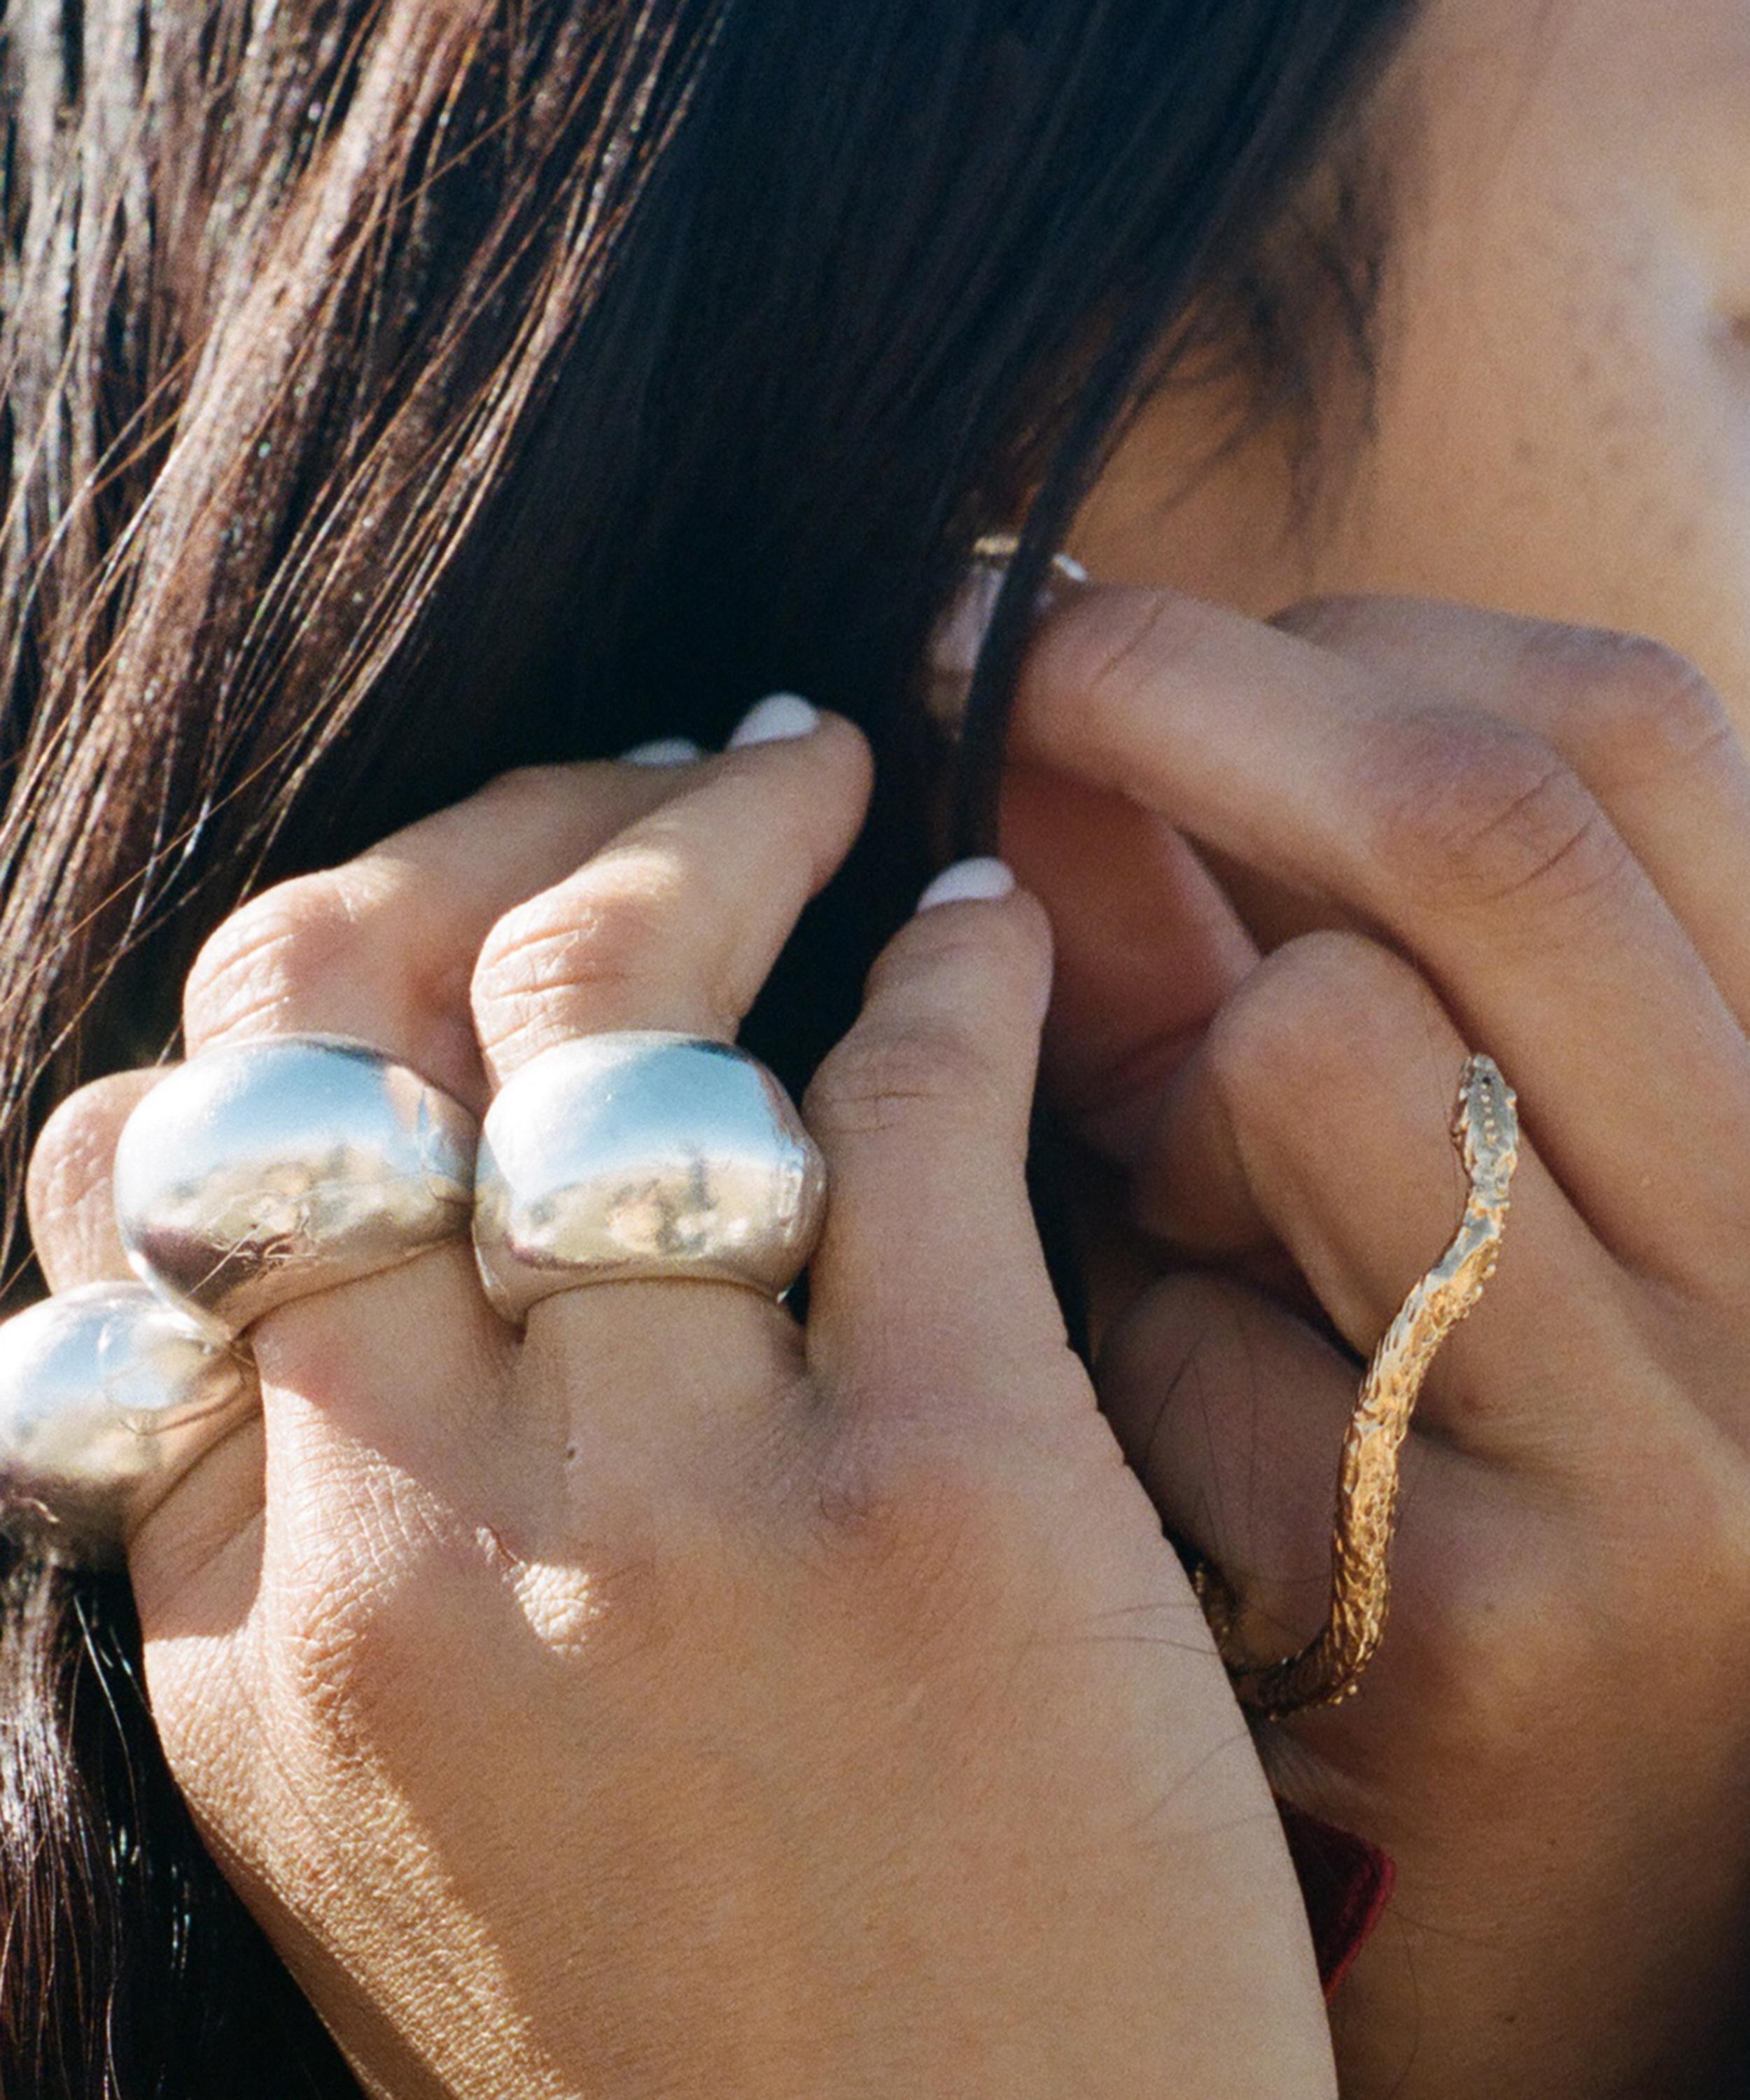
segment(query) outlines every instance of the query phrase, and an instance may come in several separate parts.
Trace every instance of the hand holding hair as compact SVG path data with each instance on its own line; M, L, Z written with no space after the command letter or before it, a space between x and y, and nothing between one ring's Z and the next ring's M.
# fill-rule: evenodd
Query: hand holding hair
M1065 1343L1026 1201L1022 1163L1050 954L1043 915L996 864L952 870L874 966L862 1017L820 1071L801 1110L827 1171L805 1329L765 1290L680 1270L721 1208L686 1177L624 1184L612 1229L643 1239L656 1272L604 1257L600 1191L575 1175L554 1197L594 1238L540 1240L532 1188L491 1231L558 1287L494 1313L462 1242L271 1305L248 1326L263 1401L137 1529L130 1547L154 1704L171 1762L209 1840L372 2089L400 2094L813 2094L1325 2096L1335 2090L1316 1978L1280 1827L1192 1596ZM315 1031L370 1042L488 1118L581 1046L649 1029L727 1043L804 903L831 874L861 823L870 765L856 732L795 706L756 713L738 748L694 765L572 767L512 776L346 866L258 898L209 942L187 990L187 1044L195 1058ZM71 1101L42 1140L37 1229L58 1286L116 1269L89 1190L107 1171L118 1089ZM1245 1996L1250 2017L1212 2025L1206 2007Z
M1134 1226L1124 1291L1109 1293L1097 1383L1127 1453L1176 1533L1219 1568L1237 1599L1232 1644L1252 1657L1288 1655L1318 1631L1329 1607L1333 1484L1364 1363L1450 1232L1464 1192L1448 1131L1453 1079L1470 1048L1488 1049L1516 1089L1523 1133L1499 1273L1432 1361L1408 1436L1386 1635L1351 1701L1263 1726L1259 1748L1282 1793L1392 1855L1396 1893L1333 2008L1345 2093L1428 2099L1735 2093L1741 2082L1750 1958L1750 1719L1740 1662L1750 1632L1750 1341L1742 1258L1750 1208L1750 762L1717 696L1689 664L1651 642L1459 607L1378 598L1311 604L1265 624L1166 592L1069 592L1047 618L1025 670L1005 846L1059 930L1059 1000L1047 1032L1048 1081L1087 1137L1123 1170ZM1066 807L1126 835L1098 869L1047 821Z

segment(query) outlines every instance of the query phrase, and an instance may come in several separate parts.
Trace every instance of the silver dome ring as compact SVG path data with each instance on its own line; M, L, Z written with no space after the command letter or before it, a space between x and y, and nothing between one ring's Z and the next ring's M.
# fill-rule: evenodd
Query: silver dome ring
M63 1558L102 1566L117 1562L133 1532L205 1454L259 1408L256 1377L249 1361L139 1283L90 1284L48 1299L0 1324L0 1520Z
M339 1036L306 1035L227 1046L201 1053L166 1078L133 1110L119 1139L112 1174L117 1224L135 1273L191 1316L235 1335L271 1309L309 1294L385 1270L469 1230L478 1125L467 1110L408 1067L369 1046Z
M685 1279L731 1282L778 1298L796 1280L813 1251L824 1221L826 1163L785 1091L765 1065L741 1049L710 1039L655 1030L584 1035L544 1052L505 1083L483 1120L478 1168L474 1243L484 1287L496 1312L519 1324L541 1299L585 1285L628 1280Z

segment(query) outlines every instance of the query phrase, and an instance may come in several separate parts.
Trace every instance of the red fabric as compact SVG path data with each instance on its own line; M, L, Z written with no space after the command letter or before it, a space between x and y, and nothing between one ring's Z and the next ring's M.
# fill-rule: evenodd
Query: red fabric
M1381 1917L1391 1895L1396 1873L1392 1860L1378 1847L1279 1798L1277 1804L1310 1919L1319 1974L1329 2003Z

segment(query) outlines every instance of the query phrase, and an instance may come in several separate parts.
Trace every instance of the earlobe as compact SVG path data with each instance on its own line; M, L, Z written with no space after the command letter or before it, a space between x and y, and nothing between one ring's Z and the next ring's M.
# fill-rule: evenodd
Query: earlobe
M990 534L976 541L966 576L932 637L928 652L926 704L933 720L952 735L959 732L971 685L1018 542L1012 534ZM1042 617L1055 606L1065 590L1089 585L1087 570L1071 557L1060 552L1052 557L1049 581L1041 593L1036 611Z

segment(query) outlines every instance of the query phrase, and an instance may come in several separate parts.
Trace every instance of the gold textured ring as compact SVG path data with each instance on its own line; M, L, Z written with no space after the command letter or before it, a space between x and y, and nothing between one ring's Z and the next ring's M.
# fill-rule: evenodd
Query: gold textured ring
M1439 1262L1414 1285L1375 1352L1346 1435L1340 1462L1332 1547L1332 1599L1326 1626L1303 1650L1282 1660L1263 1662L1247 1653L1238 1632L1239 1604L1227 1579L1212 1562L1197 1571L1197 1592L1241 1703L1267 1718L1280 1718L1307 1707L1339 1704L1353 1693L1382 1635L1389 1605L1389 1550L1397 1513L1401 1449L1420 1391L1441 1343L1476 1304L1498 1259L1519 1143L1515 1096L1491 1058L1474 1055L1464 1070L1452 1132L1470 1183L1467 1204L1457 1234Z

